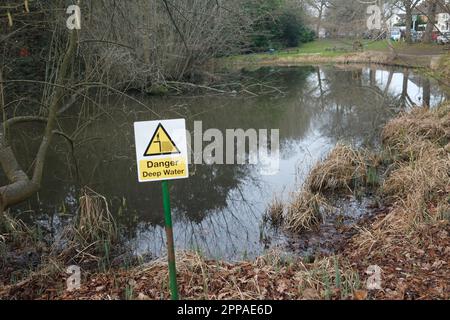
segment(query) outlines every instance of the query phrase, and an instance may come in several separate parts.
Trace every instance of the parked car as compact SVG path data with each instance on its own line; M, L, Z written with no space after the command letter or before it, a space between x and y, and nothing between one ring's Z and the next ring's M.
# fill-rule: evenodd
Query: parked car
M424 32L425 31L416 31L416 42L421 42L423 38Z
M422 41L421 40L422 34L423 33L415 30L411 30L411 38L414 43Z
M433 31L432 34L432 41L436 41L437 43L437 38L439 37L440 33L437 31Z
M437 37L437 43L440 44L446 44L450 43L450 32L445 32L447 33L443 33Z
M398 28L397 30L392 30L390 36L390 38L394 41L400 41L401 37L401 32Z

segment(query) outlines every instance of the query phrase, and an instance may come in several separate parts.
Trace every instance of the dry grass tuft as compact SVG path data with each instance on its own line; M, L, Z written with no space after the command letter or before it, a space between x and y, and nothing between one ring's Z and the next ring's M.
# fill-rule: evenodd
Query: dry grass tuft
M86 188L83 195L80 199L80 207L77 218L74 225L74 230L81 243L88 244L101 240L105 240L111 242L115 242L117 239L117 229L115 221L109 210L107 199L101 195L92 190Z
M409 113L405 113L388 123L385 127L382 134L382 139L384 144L395 156L399 157L403 160L417 159L424 151L428 151L432 148L439 149L445 147L449 143L450 137L450 111L449 107L442 107L432 111L422 108L415 108Z
M311 230L323 221L323 215L332 210L324 196L325 193L352 192L358 188L374 185L378 183L378 177L376 167L378 163L374 156L365 151L358 151L348 146L342 144L338 144L327 157L326 159L315 166L310 173L306 181L302 190L294 198L288 209L285 224L286 229L292 232L300 232L306 230Z
M33 229L26 225L23 221L12 216L6 211L0 214L0 237L6 244L6 242L23 246L27 243L33 241L35 237L35 233Z
M305 189L295 196L293 202L289 205L284 227L291 232L299 232L307 230L311 230L323 221L323 217L330 208L330 206L324 197L319 193L314 193Z
M306 187L312 192L319 193L340 191L343 190L349 190L350 192L355 188L366 184L368 180L369 162L364 151L357 151L348 146L342 144L338 144L324 161L315 166L311 172L306 183Z
M81 241L87 245L99 240L106 240L110 242L115 242L117 239L117 229L115 221L109 210L107 200L99 194L89 189L85 189L84 194L80 199L80 207L78 216L75 225L76 232Z
M26 233L28 231L28 227L20 220L12 217L10 215L8 212L4 212L0 214L0 233L2 233L5 238L9 235L16 234Z
M386 174L387 176L380 190L386 201L395 207L390 218L404 225L409 225L427 220L433 220L443 214L437 214L435 208L444 208L448 201L447 197L450 190L450 155L448 151L450 136L450 107L442 107L435 110L416 108L410 113L403 114L386 125L383 132L383 142L388 159L383 160L384 156L376 156L364 150L355 150L348 146L340 144L328 155L326 159L313 168L306 181L303 189L289 206L285 223L288 230L295 232L310 230L315 226L321 223L324 211L329 208L323 194L347 191L352 192L362 187L378 185L379 181L377 169L381 163L389 159L392 163Z
M274 227L278 227L282 225L284 220L284 205L282 201L277 198L275 198L269 205L267 209L266 208L265 216L270 222Z
M408 228L426 221L435 221L441 219L445 214L441 212L448 206L450 187L450 154L443 148L448 144L450 129L450 108L442 107L435 110L429 110L420 108L414 109L411 113L405 114L387 124L383 133L383 140L385 145L395 156L394 169L390 172L383 185L381 191L388 203L392 203L394 208L387 218L393 223L404 228Z
M384 183L381 190L386 198L392 202L407 198L408 195L414 194L422 198L427 201L432 201L434 197L446 192L447 187L449 186L450 158L439 156L439 153L430 151L429 153L425 153L415 161L400 163L396 163L397 169L394 169Z
M110 263L109 258L117 248L113 245L118 243L118 231L115 220L109 210L108 203L104 197L86 187L83 194L80 198L80 207L77 215L72 224L68 226L61 236L64 248L61 253L60 243L56 242L53 246L52 251L52 256L56 256L64 261L69 259L78 263L85 262L95 262L101 264L105 267Z

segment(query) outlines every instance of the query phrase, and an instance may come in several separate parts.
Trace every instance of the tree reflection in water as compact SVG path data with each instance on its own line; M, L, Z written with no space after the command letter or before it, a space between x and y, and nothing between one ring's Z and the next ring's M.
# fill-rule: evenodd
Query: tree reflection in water
M283 241L283 237L273 231L261 229L262 214L274 195L287 194L298 186L310 167L340 140L370 147L376 147L380 129L396 113L417 104L434 107L447 97L434 82L415 75L408 70L398 70L348 66L344 68L326 67L262 68L256 71L245 71L238 77L248 82L257 79L268 86L278 88L277 93L265 94L255 97L204 96L200 97L136 97L167 118L185 117L192 131L194 121L202 121L203 129L216 128L223 132L227 129L280 129L281 169L278 175L271 177L258 175L258 166L218 165L192 165L190 179L170 182L175 225L174 229L177 249L198 249L210 256L236 259L260 254L266 244L261 242L261 236L272 238L272 246ZM13 210L38 212L32 218L57 229L76 212L78 195L81 187L88 186L111 200L111 208L126 236L139 252L150 251L155 254L162 254L165 246L160 184L137 184L134 154L133 122L139 120L155 120L155 116L140 105L124 104L124 100L111 98L110 104L102 107L108 114L97 113L90 110L88 114L94 120L81 129L75 125L78 115L67 115L60 123L66 133L78 130L74 155L64 140L58 138L50 154L42 190L37 197ZM32 139L42 130L29 124L26 131L15 132L14 148L22 155L21 161L25 168L31 164L37 147Z

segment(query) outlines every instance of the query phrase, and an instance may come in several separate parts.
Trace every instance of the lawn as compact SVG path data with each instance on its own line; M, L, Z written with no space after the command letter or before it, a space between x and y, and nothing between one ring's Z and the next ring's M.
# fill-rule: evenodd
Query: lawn
M310 55L333 56L339 55L344 52L348 52L353 51L353 42L350 40L340 40L324 39L302 44L299 47L280 50L273 53L263 53L251 54L247 56L251 57L256 60L259 58L280 57L303 55ZM237 56L233 58L241 58L246 56Z
M267 61L305 56L334 57L354 52L353 45L355 40L351 39L324 39L302 44L298 47L285 49L271 53L260 53L234 56L227 58L231 62L255 63L263 61ZM402 54L422 56L423 55L436 55L444 53L448 48L435 44L421 44L421 43L409 45L403 42L393 42L394 47L398 53ZM360 40L363 45L365 51L374 51L383 52L388 51L388 43L384 40L379 40L375 41L369 40Z
M353 40L343 39L336 40L334 39L324 39L302 44L299 47L280 50L272 53L259 53L244 55L238 55L227 58L232 62L255 62L275 60L282 58L291 58L299 56L310 56L333 57L340 56L340 55L353 52Z

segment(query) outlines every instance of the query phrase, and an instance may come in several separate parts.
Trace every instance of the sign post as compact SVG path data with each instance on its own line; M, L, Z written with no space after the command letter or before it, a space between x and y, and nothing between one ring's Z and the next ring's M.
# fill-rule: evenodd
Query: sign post
M173 300L178 300L178 294L173 230L170 199L170 194L168 180L189 178L188 163L187 144L185 119L173 120L138 122L134 123L136 150L136 154L139 182L149 182L162 181L162 189L167 245L170 289Z
M174 244L173 233L172 219L171 215L170 196L168 182L163 180L162 184L163 200L164 207L165 225L167 241L168 258L169 272L169 279L171 295L173 300L178 300L178 291L176 273L176 264Z

